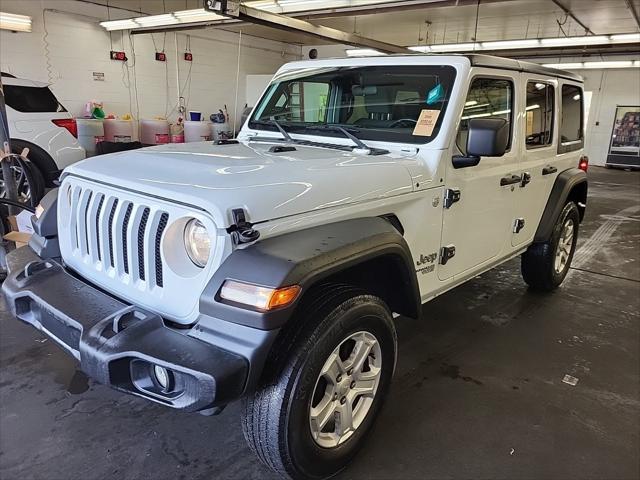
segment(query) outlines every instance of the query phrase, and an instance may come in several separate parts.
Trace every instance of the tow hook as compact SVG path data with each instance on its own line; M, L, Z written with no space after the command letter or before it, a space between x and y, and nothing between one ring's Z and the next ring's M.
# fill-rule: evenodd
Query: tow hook
M254 225L246 220L246 212L242 209L232 209L232 215L234 224L227 228L227 232L231 234L234 242L236 245L254 242L260 237L260 232L252 228Z

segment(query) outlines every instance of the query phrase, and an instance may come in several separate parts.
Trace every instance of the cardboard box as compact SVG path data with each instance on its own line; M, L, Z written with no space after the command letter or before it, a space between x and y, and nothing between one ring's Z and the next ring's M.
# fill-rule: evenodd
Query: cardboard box
M17 248L27 245L30 239L31 235L30 233L12 231L4 235L4 239L15 242Z

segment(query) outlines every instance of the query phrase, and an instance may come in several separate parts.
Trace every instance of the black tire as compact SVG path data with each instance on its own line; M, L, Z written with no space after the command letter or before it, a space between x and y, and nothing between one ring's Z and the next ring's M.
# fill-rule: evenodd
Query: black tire
M575 252L578 235L580 220L579 212L575 203L570 201L564 207L557 220L549 240L545 242L533 243L521 257L521 271L524 281L533 289L543 291L551 291L555 289L562 283L568 272ZM560 270L556 269L555 261L564 227L569 222L573 222L573 236L570 249L566 262Z
M303 301L289 329L279 338L266 365L262 380L256 391L243 399L243 433L250 447L265 465L281 475L296 479L319 479L333 476L348 465L362 445L365 438L371 429L387 394L395 366L397 345L397 338L391 312L381 299L346 285L327 285L318 289ZM309 415L318 377L323 366L333 351L349 336L362 331L370 332L379 341L381 362L379 383L371 404L362 422L344 442L332 448L322 448L312 437Z
M18 201L33 208L37 206L44 195L45 191L45 181L41 172L36 165L27 159L18 156L10 157L10 166L14 172L23 172L21 186L19 186L19 197ZM4 197L6 194L3 187L0 191L0 197ZM0 180L4 180L2 177L2 173L0 170ZM16 177L22 174L15 173Z

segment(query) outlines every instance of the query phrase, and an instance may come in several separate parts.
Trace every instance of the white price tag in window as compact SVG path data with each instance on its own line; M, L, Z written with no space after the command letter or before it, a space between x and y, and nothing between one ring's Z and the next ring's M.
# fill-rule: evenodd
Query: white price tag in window
M423 109L420 114L413 132L413 136L431 136L435 127L435 125L440 113L440 110L430 109Z

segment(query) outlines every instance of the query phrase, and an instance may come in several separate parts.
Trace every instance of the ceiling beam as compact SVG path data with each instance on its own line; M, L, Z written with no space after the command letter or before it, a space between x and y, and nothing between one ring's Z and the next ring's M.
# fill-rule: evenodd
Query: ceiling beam
M556 4L564 13L570 17L584 29L586 33L595 35L594 32L575 16L575 14L558 0L552 0L554 4Z
M632 1L630 0L625 0L625 2L633 17L638 27L639 29L640 27L640 17Z
M357 47L370 48L385 53L404 53L411 54L415 53L405 47L383 42L356 34L343 31L332 28L314 24L304 20L261 10L242 4L233 4L229 1L229 7L220 7L221 3L227 2L209 2L214 6L205 8L215 13L226 16L229 18L265 26L276 29L304 34L321 39Z

